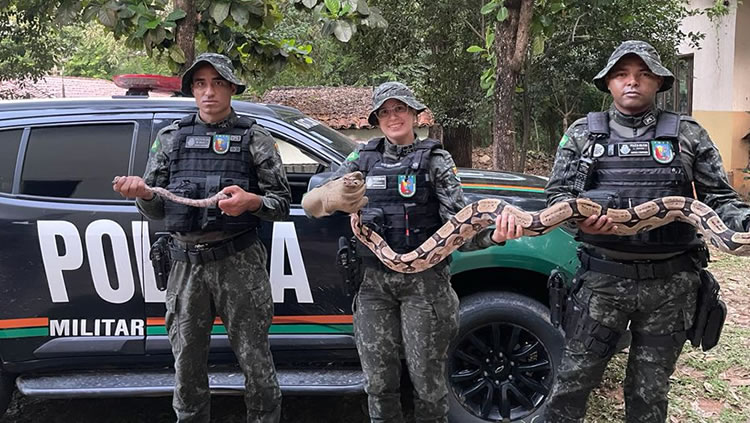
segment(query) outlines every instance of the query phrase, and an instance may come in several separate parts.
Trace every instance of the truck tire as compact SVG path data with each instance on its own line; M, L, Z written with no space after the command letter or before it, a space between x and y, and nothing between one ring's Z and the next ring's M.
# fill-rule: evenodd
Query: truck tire
M447 373L450 406L449 419L451 423L472 423L506 421L535 421L540 418L561 358L564 341L564 333L550 324L548 308L535 300L518 294L501 292L484 292L462 298L459 313L460 317L459 332L449 350Z

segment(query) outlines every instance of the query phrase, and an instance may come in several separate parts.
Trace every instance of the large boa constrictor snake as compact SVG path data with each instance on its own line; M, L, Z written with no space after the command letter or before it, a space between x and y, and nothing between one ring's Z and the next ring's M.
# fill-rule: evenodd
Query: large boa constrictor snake
M443 260L481 230L493 224L506 207L523 227L525 236L538 236L547 233L566 222L582 220L592 215L602 215L602 206L588 199L578 198L560 202L550 207L534 212L527 212L515 207L500 199L483 199L465 206L421 245L411 252L396 254L380 235L361 223L359 212L351 214L351 227L354 235L377 256L384 265L395 271L403 273L414 273L426 270ZM736 232L728 228L714 211L704 203L691 198L673 196L655 199L627 209L607 209L605 213L615 222L617 229L612 235L632 235L674 222L684 222L692 225L713 245L721 250L734 255L750 255L750 232ZM209 207L229 197L221 192L209 198L197 200L180 197L162 188L147 187L153 192L171 201L195 207ZM350 184L362 183L361 180L350 180Z

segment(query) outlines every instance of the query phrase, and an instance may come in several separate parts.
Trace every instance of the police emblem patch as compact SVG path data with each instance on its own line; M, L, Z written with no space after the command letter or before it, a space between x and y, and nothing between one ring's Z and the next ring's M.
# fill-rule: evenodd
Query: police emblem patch
M411 197L415 194L416 190L416 175L398 175L398 186L399 192L401 196L407 198Z
M213 136L212 148L215 153L220 154L224 154L229 151L230 141L230 135L226 134L217 134Z
M655 160L660 163L665 164L672 162L675 156L675 152L672 143L669 141L659 141L655 140L651 141L652 149L652 155Z

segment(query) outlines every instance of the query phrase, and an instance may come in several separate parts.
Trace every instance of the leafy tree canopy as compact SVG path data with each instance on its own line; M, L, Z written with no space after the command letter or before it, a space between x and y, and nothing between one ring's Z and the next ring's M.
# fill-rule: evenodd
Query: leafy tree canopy
M96 21L108 29L119 42L132 49L145 51L150 58L161 53L172 72L176 73L188 66L198 52L209 51L223 53L230 57L239 71L246 76L277 70L287 63L302 67L311 64L311 45L298 43L295 39L277 37L273 30L284 18L280 5L282 0L55 0L0 0L0 10L7 24L0 28L0 38L16 33L19 39L34 43L35 51L45 52L46 56L26 72L17 72L13 77L21 75L39 75L56 63L59 58L55 36L45 39L41 34L55 34L62 26L80 22ZM344 42L349 41L359 26L384 28L387 24L376 8L370 8L365 0L289 0L298 8L312 12L324 33ZM9 78L5 73L0 78Z

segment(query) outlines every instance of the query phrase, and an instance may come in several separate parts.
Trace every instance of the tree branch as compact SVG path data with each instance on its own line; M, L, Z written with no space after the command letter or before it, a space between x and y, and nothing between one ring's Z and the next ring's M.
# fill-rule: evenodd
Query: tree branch
M515 51L513 57L510 62L510 67L513 72L520 72L523 64L530 37L531 24L534 0L521 0L516 36Z
M473 32L479 37L483 44L485 40L485 39L484 35L477 31L467 18L463 18L465 22L472 31Z

